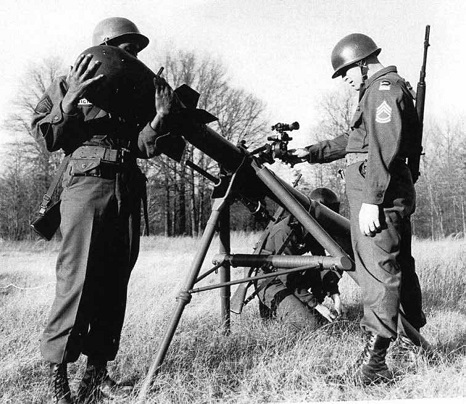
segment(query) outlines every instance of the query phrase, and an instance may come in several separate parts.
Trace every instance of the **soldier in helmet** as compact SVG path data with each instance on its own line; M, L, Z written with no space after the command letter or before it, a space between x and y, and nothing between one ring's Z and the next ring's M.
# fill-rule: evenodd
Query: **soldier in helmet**
M41 341L41 353L50 364L55 403L74 403L68 383L67 363L76 361L81 354L87 355L87 367L77 393L79 403L98 397L117 399L127 395L132 389L112 381L107 371L107 362L114 360L118 350L125 311L128 282L139 252L141 198L145 192L145 178L136 164L136 158L150 158L158 153L157 139L168 132L167 119L172 107L173 91L163 79L156 78L153 99L156 115L145 125L111 114L86 100L87 93L106 78L95 74L101 63L89 54L79 56L67 77L58 77L46 91L34 111L32 127L38 137L44 139L49 151L62 150L71 157L68 168L64 175L61 199L61 226L62 242L56 266L57 277L56 294ZM107 45L119 48L135 57L148 45L149 39L140 33L136 25L126 18L108 18L97 24L93 36L93 46Z
M310 270L303 273L293 273L281 276L275 279L269 278L258 281L257 285L260 314L262 318L278 318L296 325L317 328L322 324L323 317L330 321L335 320L337 316L341 315L343 310L338 285L342 273L332 270L326 270L320 271ZM325 252L323 248L296 220L293 216L288 215L272 227L265 244L263 252L271 254L300 255L310 252L314 255L324 256ZM310 193L310 198L328 207L338 213L340 204L339 199L335 193L327 188L317 188ZM322 303L327 295L333 300L335 310L331 311Z
M400 303L410 323L418 330L425 324L419 281L415 271L414 260L411 254L411 230L410 217L415 207L415 193L412 177L406 162L414 150L420 131L420 125L413 101L413 96L409 84L399 76L395 66L384 67L377 58L381 50L369 36L356 33L344 37L333 49L331 59L334 71L332 78L340 77L359 93L359 103L351 123L351 130L331 140L320 142L294 152L295 156L311 163L324 163L346 157L346 190L350 206L352 240L358 281L362 290L364 311L361 326L367 336L367 342L355 373L355 380L367 384L391 379L392 375L386 364L385 358L390 342L397 338L397 322Z

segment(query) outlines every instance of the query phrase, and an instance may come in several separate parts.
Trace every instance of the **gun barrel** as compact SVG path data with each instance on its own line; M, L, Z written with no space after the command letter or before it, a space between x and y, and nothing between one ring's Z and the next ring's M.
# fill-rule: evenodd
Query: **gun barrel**
M278 197L264 182L279 183L305 210L309 212L334 240L341 246L345 253L351 256L352 252L350 237L350 227L349 220L316 201L312 200L289 184L284 181L267 169L255 170L252 165L253 158L239 148L234 145L211 128L203 124L197 124L187 121L183 129L183 136L187 141L219 163L226 171L235 172L241 165L243 170L241 176L244 180L240 181L238 193L252 199L261 199L266 196L288 209L283 202L283 198ZM330 247L329 252L334 248ZM339 256L341 251L339 248Z
M224 262L228 263L233 267L259 267L266 264L271 265L276 268L289 269L297 267L312 266L319 267L325 269L330 269L335 268L348 271L352 269L352 262L346 257L316 256L304 256L282 255L267 255L245 254L216 254L213 259L213 263L217 265Z

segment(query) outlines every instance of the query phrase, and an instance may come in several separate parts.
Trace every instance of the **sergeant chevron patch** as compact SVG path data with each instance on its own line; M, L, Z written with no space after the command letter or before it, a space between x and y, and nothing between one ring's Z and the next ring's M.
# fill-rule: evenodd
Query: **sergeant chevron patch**
M37 105L34 111L36 113L40 113L38 114L45 113L49 113L51 110L53 106L53 104L49 96L47 95L45 95L40 101Z
M381 123L387 123L391 121L391 117L392 109L385 100L377 107L376 112L376 122Z

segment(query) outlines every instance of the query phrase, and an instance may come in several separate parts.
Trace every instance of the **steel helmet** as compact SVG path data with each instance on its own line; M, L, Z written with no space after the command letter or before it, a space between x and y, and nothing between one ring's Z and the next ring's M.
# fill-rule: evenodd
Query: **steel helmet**
M316 188L310 193L309 197L314 200L328 207L337 213L339 210L340 202L338 196L331 190L327 188Z
M332 78L335 78L341 75L343 70L347 67L364 59L372 54L378 55L381 50L370 37L359 33L355 33L346 36L337 43L332 52L331 57L331 61L334 71Z
M146 36L142 35L136 25L131 21L125 18L119 17L112 17L100 21L96 26L93 33L92 42L93 46L101 45L105 44L112 45L112 41L116 39L128 39L136 42L142 51L148 44L149 40Z

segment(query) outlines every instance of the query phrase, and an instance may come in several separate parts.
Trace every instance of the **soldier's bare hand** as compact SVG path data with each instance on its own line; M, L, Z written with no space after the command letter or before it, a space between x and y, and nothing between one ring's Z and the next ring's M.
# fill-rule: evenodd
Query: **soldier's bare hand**
M172 89L168 83L160 76L156 76L154 79L155 95L155 106L157 115L161 116L165 116L169 114L172 110L174 103L175 95Z
M337 316L333 313L332 313L330 309L324 305L320 303L316 305L315 308L318 312L330 322L332 322L336 320Z
M85 96L87 91L93 86L105 78L102 74L95 76L96 73L101 64L101 61L92 61L93 56L89 54L85 55L81 54L78 58L70 70L67 78L68 90L62 102L62 108L65 113L69 113L75 109L78 101Z
M379 205L364 203L363 202L359 214L359 225L361 233L367 236L373 237L376 233L380 232L381 228L380 217L380 209Z
M346 311L346 310L342 303L341 298L339 293L334 293L336 294L332 294L331 299L333 300L335 312L336 312L338 317L345 317Z

